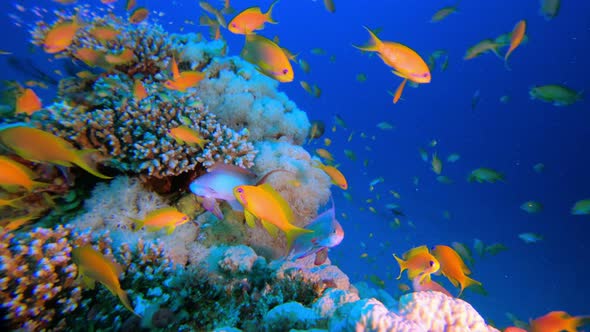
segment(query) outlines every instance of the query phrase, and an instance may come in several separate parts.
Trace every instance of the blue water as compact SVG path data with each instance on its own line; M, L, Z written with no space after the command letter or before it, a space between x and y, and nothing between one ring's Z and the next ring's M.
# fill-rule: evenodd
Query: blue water
M305 74L295 65L295 81L279 86L313 120L326 121L326 134L333 142L330 149L348 180L353 204L344 199L340 190L333 186L336 205L346 234L344 242L330 253L333 260L357 282L373 274L385 280L387 291L398 294L397 265L390 254L401 254L414 246L448 244L457 241L472 245L474 237L488 244L500 241L510 249L492 257L477 258L471 277L482 282L489 295L484 296L466 291L465 298L484 316L504 327L509 324L504 312L512 312L525 321L553 310L564 310L573 315L589 314L590 284L586 282L590 258L587 237L590 233L590 216L574 216L569 213L575 201L590 197L590 140L588 102L583 101L568 107L558 107L529 99L528 90L532 85L564 84L573 89L589 91L587 74L590 70L590 1L563 1L559 15L550 22L538 15L538 1L463 1L458 12L437 23L429 23L430 17L440 8L454 2L389 0L385 1L335 1L337 12L331 15L324 9L322 1L300 0L283 0L276 5L273 16L280 24L266 26L261 34L269 38L279 36L281 44L310 63L311 73ZM432 82L417 88L406 87L401 101L394 106L386 90L393 91L401 81L378 57L365 55L350 45L366 43L369 35L363 27L382 27L381 38L406 44L425 58L436 49L448 50L450 63L447 71L434 70ZM526 18L529 41L517 49L510 58L511 71L505 70L503 62L490 53L466 62L462 59L467 48L482 40L511 31L517 21ZM12 3L2 1L0 8L5 18L0 23L4 33L1 47L23 57L32 57L41 67L57 68L40 49L31 55L27 31L13 25L6 15L17 12ZM197 20L202 11L196 1L143 1L138 2L166 14L159 20L169 31L178 33L184 19ZM487 184L467 183L467 174L477 167L489 167L506 174L506 183ZM456 181L450 186L437 182L429 164L422 161L418 153L420 147L436 153L443 161L443 173ZM398 203L406 215L399 230L388 227L393 218L385 208L386 203ZM231 55L238 55L244 38L223 31ZM537 200L545 206L540 214L529 215L518 207L527 200ZM299 85L300 79L318 85L323 91L321 98L310 97ZM8 68L4 58L0 58L1 79L24 79L21 74ZM535 232L544 236L544 241L527 245L517 237L522 232ZM237 11L258 4L266 11L271 1L231 1ZM334 114L341 115L349 127L331 132ZM375 124L386 120L397 127L392 131L381 131ZM475 110L471 109L472 95L480 89L481 99ZM450 153L460 153L461 159L453 164L445 163ZM369 182L380 176L386 179L369 192ZM184 32L207 32L206 27L186 26ZM348 160L343 152L344 148L356 152L357 161ZM325 49L328 55L319 56L309 53L315 46ZM367 198L373 198L378 215L368 211ZM541 161L546 170L538 175L531 167ZM306 147L310 152L324 145L318 140ZM39 1L39 7L57 8L51 1ZM367 74L368 80L361 84L355 78L358 73ZM402 199L396 200L388 190L399 191ZM505 105L498 100L508 94L512 99ZM41 96L47 103L53 96L48 92ZM443 218L443 210L451 212L450 220ZM376 139L361 139L361 131ZM428 145L434 138L438 143L434 148ZM351 130L355 132L353 139L347 142ZM363 166L363 159L369 159L368 167ZM19 1L24 7L30 6L27 1ZM333 64L329 60L330 55L337 57ZM360 257L365 251L370 259Z

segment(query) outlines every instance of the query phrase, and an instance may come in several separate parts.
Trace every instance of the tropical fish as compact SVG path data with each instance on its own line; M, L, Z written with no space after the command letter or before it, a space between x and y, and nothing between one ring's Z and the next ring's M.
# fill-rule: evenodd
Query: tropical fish
M120 52L122 53L116 54L105 54L104 58L106 62L112 65L123 65L128 63L132 61L134 57L134 52L130 49L125 48Z
M558 15L560 7L560 0L540 0L540 5L539 12L546 20L550 20L554 18Z
M335 114L334 117L335 123L339 126L343 128L347 128L347 126L344 120L341 115Z
M37 95L32 89L26 88L22 92L16 99L16 103L15 112L16 114L23 113L30 115L42 109L42 104L40 99Z
M111 293L118 296L122 304L130 311L137 315L133 309L125 291L120 286L119 276L122 272L122 267L115 262L105 257L103 254L96 250L90 245L74 248L71 253L72 259L78 268L78 274L90 289L94 289L95 281L102 283Z
M120 33L120 31L112 27L106 26L102 26L100 27L96 27L89 31L90 34L96 39L102 42L106 42L111 41L117 38L117 37Z
M414 292L427 291L434 291L442 293L449 297L453 297L451 293L438 283L434 281L429 278L422 278L423 273L420 273L417 277L412 280L412 285Z
M528 213L532 213L531 214L540 212L543 210L543 206L541 203L534 201L527 201L520 205L520 209Z
M543 240L543 236L540 235L535 233L529 232L525 233L522 233L517 236L526 243L529 244L538 242L542 240Z
M485 252L485 246L483 242L479 239L475 238L474 241L473 247L474 249L481 258L484 254Z
M577 201L574 205L571 210L571 214L576 215L585 215L590 214L590 199L582 199L584 200Z
M250 34L246 36L246 42L241 52L241 56L247 61L257 66L257 69L262 73L281 82L291 82L294 78L294 73L289 59L282 48L271 40L259 35Z
M103 53L90 48L78 48L74 53L74 57L82 61L87 65L91 67L106 65L105 54Z
M343 151L346 157L352 161L356 161L356 155L353 150L348 149L344 149Z
M332 199L332 207L319 215L303 228L313 232L302 234L294 240L289 255L292 259L300 259L318 252L324 249L332 248L340 244L344 237L344 232L336 217L334 204Z
M460 255L462 259L470 265L474 265L474 260L471 251L465 244L458 242L453 242L452 244L452 248Z
M22 187L29 191L33 190L34 188L48 185L49 184L34 181L33 179L36 175L28 168L12 159L5 156L0 156L0 187L8 189L15 187Z
M460 286L460 291L458 296L462 295L463 290L471 285L475 284L481 286L481 283L467 276L472 273L465 264L457 252L454 251L451 247L444 245L437 245L432 249L432 253L436 258L440 264L440 269L442 273L455 287Z
M302 72L309 73L310 71L310 66L308 62L302 59L299 59L298 61L300 68L304 71Z
M22 197L14 198L10 199L6 199L0 198L0 207L9 206L18 209L22 207L16 203L18 201L24 198L24 196ZM0 165L0 169L2 169L2 172L5 172L4 171ZM0 159L0 164L1 165L1 161ZM0 184L1 187L3 185L1 184ZM0 176L0 178L2 177L4 176Z
M319 138L324 134L325 130L325 124L323 121L317 120L313 120L315 121L311 121L311 126L310 130L309 135L308 134L309 139L307 143L308 144L310 143L312 139L316 139Z
M525 35L526 27L526 21L521 19L515 26L512 32L511 37L510 44L509 48L504 57L505 67L508 69L510 69L508 65L508 59L510 55L522 42Z
M205 145L210 141L201 137L201 134L197 131L185 125L182 125L177 127L169 129L168 134L173 137L178 144L186 144L190 146L195 146L195 145L199 146L201 150L204 150Z
M388 122L384 121L377 123L377 128L381 129L382 130L393 130L395 127L391 124Z
M488 168L479 168L474 170L469 174L468 179L469 182L477 181L479 183L487 182L490 183L494 183L498 181L504 181L504 175L492 169Z
M551 332L564 331L573 332L577 331L580 326L590 323L590 316L583 316L573 317L564 311L552 311L543 316L542 316L530 321L530 327L529 325L530 332Z
M144 99L148 96L147 92L141 80L137 79L134 82L133 91L133 95L135 100L138 102Z
M0 130L0 142L20 156L25 159L36 162L45 162L67 167L69 167L75 164L93 175L105 179L110 179L111 177L104 175L99 172L85 160L86 156L91 153L95 152L95 150L77 150L68 142L63 139L52 134L38 129L25 126L12 126Z
M314 158L313 166L318 168L324 171L331 179L332 183L344 190L347 190L348 186L347 181L345 177L338 169L333 166L327 165L322 164L321 162L315 159Z
M430 21L432 23L439 22L441 21L450 15L456 12L458 4L455 4L457 5L443 7L435 13L432 17Z
M490 245L487 245L484 250L486 254L488 254L492 256L504 251L508 250L508 249L504 244L498 243L494 243Z
M356 79L357 81L362 83L366 81L367 79L367 75L364 73L360 73L356 75Z
M573 104L578 101L582 100L582 92L577 92L567 87L560 85L545 85L543 86L535 86L529 89L529 94L531 99L537 99L549 103L553 103L554 106L567 106Z
M546 166L542 163L538 163L534 165L533 168L534 171L539 174L543 172L545 167Z
M465 55L463 59L465 60L469 60L488 52L493 52L496 56L500 57L499 52L498 54L498 49L501 45L490 39L486 39L481 41L467 50Z
M251 7L241 12L234 17L228 24L228 28L232 33L237 34L252 34L254 31L263 29L265 23L277 24L278 22L274 21L271 16L274 5L279 1L275 0L270 6L266 13L262 13L260 7Z
M149 11L144 7L139 7L132 11L132 12L130 16L129 17L129 22L133 24L138 24L145 20L148 16L149 15Z
M164 86L169 89L184 92L189 88L196 86L198 83L206 77L206 74L201 72L195 71L186 71L180 72L177 64L173 56L171 63L171 70L173 74L173 80L167 80L164 82Z
M325 159L330 162L332 162L334 161L334 157L333 156L330 152L325 149L321 148L319 148L315 150L316 154L320 156L321 158Z
M501 103L506 104L511 100L511 97L508 95L504 95L500 97L499 100Z
M335 8L334 0L324 0L324 5L327 11L331 13L334 13L336 9Z
M175 229L177 227L189 221L190 221L190 217L173 207L160 208L162 209L155 210L147 214L145 218L142 220L134 218L129 218L136 223L137 230L145 226L149 232L153 232L165 228L168 235L172 233Z
M447 176L443 175L440 175L436 177L436 180L441 183L446 184L452 184L453 182L453 180Z
M353 46L361 50L371 52L377 52L385 64L395 69L397 75L401 77L406 78L416 83L430 83L431 77L429 69L426 63L415 51L404 45L398 43L386 41L382 41L369 29L365 27L370 34L371 38L368 45L364 46Z
M417 278L419 283L423 280L430 281L430 274L437 272L440 267L438 260L429 252L428 247L424 245L422 246L411 249L403 255L404 260L393 254L393 256L399 265L400 269L400 273L397 279L400 279L404 270L408 269L408 277L411 281Z
M137 0L128 0L126 1L125 10L128 11L129 11L133 9L137 4Z
M438 175L440 175L442 171L442 162L438 157L436 152L435 151L432 155L431 166L433 171Z
M273 188L268 184L265 183L257 186L242 185L235 187L233 191L236 198L244 208L244 213L247 224L251 227L255 227L255 219L258 218L261 222L263 226L271 236L276 237L279 229L285 233L287 245L287 253L290 253L293 242L297 237L306 233L312 233L313 231L295 226L293 223L295 218L292 210L287 201Z
M421 159L425 162L427 162L429 158L428 155L427 151L425 149L421 148L418 148Z
M35 214L29 214L27 215L4 219L0 220L0 227L3 233L4 232L11 232L16 230L22 227L23 226L28 224L33 220L39 217L39 215Z
M461 158L459 154L455 153L452 153L446 158L447 162L452 163L456 162Z
M46 52L51 54L60 52L68 48L72 44L74 37L80 26L76 18L72 19L74 20L61 22L56 24L48 31L46 35L43 43L43 47Z

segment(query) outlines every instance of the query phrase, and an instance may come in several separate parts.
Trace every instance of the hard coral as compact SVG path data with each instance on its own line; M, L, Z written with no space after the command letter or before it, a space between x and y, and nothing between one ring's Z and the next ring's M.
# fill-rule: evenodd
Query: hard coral
M195 90L183 93L165 89L160 83L144 81L144 86L148 93L148 97L138 101L133 96L133 81L124 75L112 75L97 80L93 85L93 92L85 94L89 105L72 107L65 103L55 103L37 117L37 125L60 136L76 142L80 147L98 149L105 155L113 156L107 164L123 171L137 173L158 178L176 176L182 173L195 170L199 165L207 167L217 162L231 163L247 168L251 167L254 156L254 149L244 136L219 123L214 116L205 109ZM189 126L209 141L202 150L198 147L178 143L168 134L169 130L182 125Z
M0 297L2 301L2 309L8 312L4 317L7 327L29 331L47 329L63 329L66 323L65 318L78 307L81 299L81 289L76 281L77 268L70 258L70 253L73 247L85 245L91 242L90 234L74 232L72 227L59 226L54 229L36 228L28 232L16 235L12 233L0 233ZM101 246L105 247L109 244L103 241Z

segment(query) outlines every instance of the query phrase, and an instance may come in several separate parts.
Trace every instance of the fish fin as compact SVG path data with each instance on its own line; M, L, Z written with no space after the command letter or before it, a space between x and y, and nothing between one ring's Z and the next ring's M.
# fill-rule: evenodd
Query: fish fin
M381 40L376 36L374 32L367 27L363 26L370 34L370 39L368 44L363 46L359 46L353 45L352 46L363 51L375 52L379 50L379 49L382 44Z
M278 235L278 227L271 223L264 220L261 220L262 225L270 235L274 238L276 238Z
M166 234L169 235L173 233L175 229L175 226L173 225L166 227Z
M92 290L93 289L95 288L95 280L87 276L83 275L82 276L82 281L87 288Z
M85 170L89 173L97 177L104 179L111 179L114 177L104 175L97 170L92 167L86 160L86 156L97 151L96 149L90 149L92 150L88 150L74 151L75 155L74 160L70 161L74 164Z
M201 197L202 201L201 206L214 215L219 219L222 220L224 217L218 204L215 198L208 197L203 196Z
M289 230L285 233L287 245L287 253L290 252L293 241L299 236L306 233L310 233L314 232L314 231L302 228L296 227L295 226Z
M264 15L266 18L266 22L269 23L274 24L278 24L278 22L276 21L271 17L273 8L275 5L280 0L275 0L270 6L268 10Z
M126 292L123 289L119 288L116 292L116 294L119 298L121 302L124 306L126 308L134 314L141 317L141 316L134 311L133 307L132 307Z
M256 218L252 213L247 210L244 210L244 214L246 222L247 223L249 227L254 228L256 224L255 222Z
M465 275L465 279L461 285L461 289L459 295L456 297L459 297L462 293L464 289L469 287L473 285L482 286L482 283L466 276ZM450 277L449 280L451 280Z
M405 261L398 257L394 254L393 255L394 259L396 260L400 268L400 272L398 277L396 279L400 280L403 272L403 271L407 269L407 265Z
M407 77L403 74L395 70L390 71L395 75L402 78L407 79Z

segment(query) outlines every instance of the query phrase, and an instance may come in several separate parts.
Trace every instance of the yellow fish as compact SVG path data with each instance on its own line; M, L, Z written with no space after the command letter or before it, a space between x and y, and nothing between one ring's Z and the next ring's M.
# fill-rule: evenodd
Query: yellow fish
M408 278L411 280L419 276L419 282L425 279L430 282L430 274L437 272L441 266L438 261L429 251L426 245L414 248L405 253L403 256L405 260L401 259L394 254L392 255L398 263L400 268L400 273L397 279L400 279L404 270L408 269Z
M203 139L197 131L184 125L173 128L169 130L169 135L175 139L178 144L184 143L191 146L197 145L203 150L206 143L210 141Z
M22 158L36 162L45 162L68 167L74 164L82 168L93 175L105 179L113 178L102 174L95 169L85 160L85 156L89 153L95 152L95 150L77 150L68 142L61 138L42 130L25 126L14 126L0 130L0 142L5 146L13 151Z
M27 215L8 219L0 220L0 228L1 226L3 232L8 232L13 231L29 223L34 219L38 218L38 215L34 214L29 214Z
M124 306L130 311L137 315L132 307L125 291L120 287L119 276L122 272L121 267L115 262L108 259L101 253L97 251L90 245L80 247L74 248L71 254L72 259L78 268L78 275L82 277L83 282L91 289L94 289L95 281L102 283L112 294L117 295Z
M72 44L74 37L80 26L76 19L70 21L65 21L57 24L52 27L48 32L45 37L43 46L45 51L46 52L51 54L60 52L68 48Z
M168 235L174 231L176 227L182 225L190 220L189 216L179 211L173 207L168 207L166 208L162 208L151 212L142 220L131 218L137 225L137 229L138 229L144 226L150 231L157 231L165 227Z
M347 190L348 187L346 178L345 177L338 169L333 166L325 165L320 162L316 160L315 160L313 166L319 168L325 172L331 179L332 183L338 186L343 190Z
M249 34L246 37L246 42L241 52L241 56L247 61L257 66L257 69L263 74L275 79L280 82L284 83L293 81L294 77L294 72L289 59L283 48L282 48L271 40L259 35Z
M293 211L286 200L267 183L257 186L242 185L235 187L233 191L235 197L244 206L244 213L246 221L250 227L254 227L256 218L260 219L263 226L273 237L276 237L279 229L285 233L287 244L287 252L290 252L291 246L295 238L305 233L311 233L313 231L298 227L293 225L294 217Z

